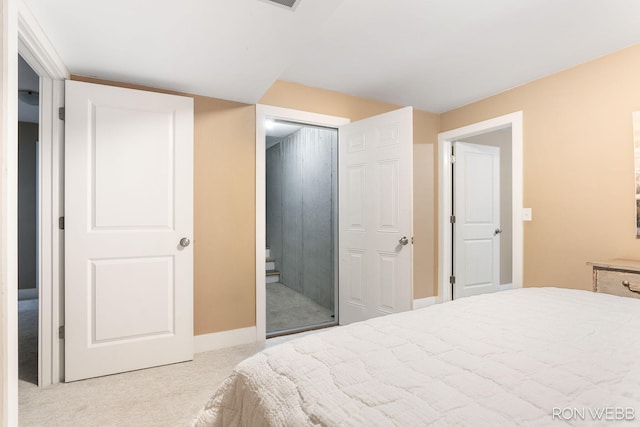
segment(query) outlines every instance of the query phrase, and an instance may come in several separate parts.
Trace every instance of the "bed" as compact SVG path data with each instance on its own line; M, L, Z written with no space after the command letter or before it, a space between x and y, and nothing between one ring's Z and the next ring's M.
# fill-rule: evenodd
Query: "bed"
M241 362L213 395L194 421L193 426L401 426L424 425L531 425L601 423L640 418L640 300L584 291L554 288L528 288L470 297L422 309L369 320L311 335L270 348Z

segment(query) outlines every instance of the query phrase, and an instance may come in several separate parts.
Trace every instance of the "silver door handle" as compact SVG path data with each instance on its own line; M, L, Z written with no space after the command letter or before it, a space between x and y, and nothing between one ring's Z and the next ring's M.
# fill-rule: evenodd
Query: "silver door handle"
M494 236L496 236L501 233L502 233L502 229L498 228L497 227L494 231Z
M406 246L409 242L408 238L405 236L403 236L403 237L399 239L399 243L404 246L405 244Z
M181 239L179 243L180 243L180 246L184 247L188 247L190 244L190 240L187 238L185 237Z

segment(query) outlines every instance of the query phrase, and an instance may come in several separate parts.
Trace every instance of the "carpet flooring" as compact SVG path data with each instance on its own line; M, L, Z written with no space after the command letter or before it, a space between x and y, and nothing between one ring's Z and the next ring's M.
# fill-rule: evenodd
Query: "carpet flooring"
M37 367L38 357L38 299L31 299L29 300L22 300L18 301L18 314L19 336L18 346L19 356L19 380L36 385L37 385L38 375Z
M196 354L193 361L69 383L62 383L39 389L32 380L38 376L35 370L25 377L20 373L19 390L19 426L87 427L124 426L165 427L188 426L201 408L237 363L263 349L312 332L273 338L261 343L248 344L214 351ZM23 306L18 320L29 319L37 332L37 302ZM33 336L20 345L20 358L22 366L23 350L28 354L33 350ZM23 315L30 310L32 315Z
M266 284L266 304L267 308L266 317L266 327L267 333L299 328L309 327L334 322L333 312L305 296L278 282Z

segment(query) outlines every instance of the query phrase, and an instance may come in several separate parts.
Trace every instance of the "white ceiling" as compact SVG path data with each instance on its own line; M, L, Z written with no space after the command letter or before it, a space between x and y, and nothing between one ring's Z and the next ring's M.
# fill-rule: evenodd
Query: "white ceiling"
M257 0L118 0L102 1L70 0L25 0L71 73L140 84L250 103L257 102L274 81L280 79L436 112L446 111L640 42L640 1L630 0L302 0L294 12Z

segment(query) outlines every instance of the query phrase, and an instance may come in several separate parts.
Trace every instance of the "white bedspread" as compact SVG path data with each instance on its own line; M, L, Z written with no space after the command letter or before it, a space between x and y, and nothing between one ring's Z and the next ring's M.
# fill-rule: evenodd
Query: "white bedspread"
M495 426L568 424L616 423L611 417L622 416L640 421L640 300L558 288L528 288L466 298L414 311L370 320L311 335L268 349L240 363L213 396L194 422L194 426L302 426L307 425L348 426L479 425Z

